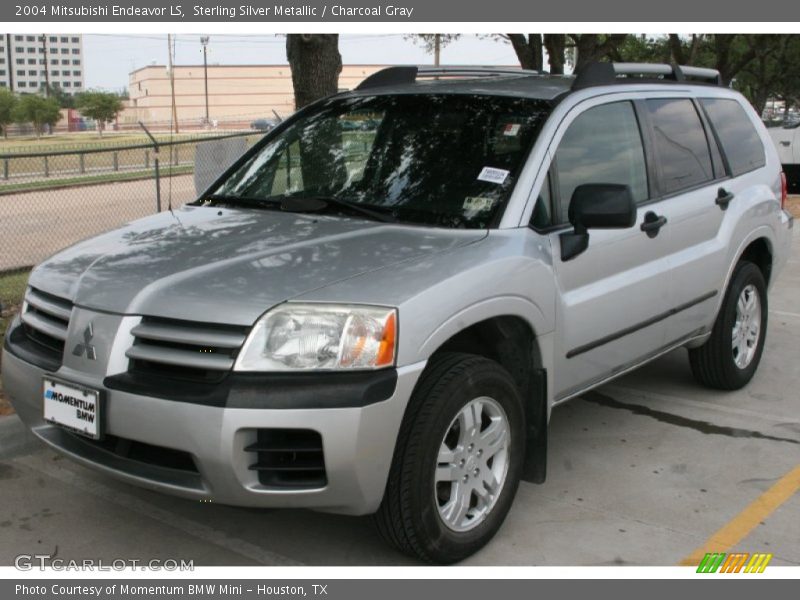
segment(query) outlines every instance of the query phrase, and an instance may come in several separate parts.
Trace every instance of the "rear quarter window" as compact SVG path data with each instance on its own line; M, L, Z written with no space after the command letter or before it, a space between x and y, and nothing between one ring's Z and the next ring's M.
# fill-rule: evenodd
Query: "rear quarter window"
M764 166L766 162L763 144L752 122L739 102L733 99L707 98L700 101L706 112L711 123L715 130L727 159L732 175L736 176Z

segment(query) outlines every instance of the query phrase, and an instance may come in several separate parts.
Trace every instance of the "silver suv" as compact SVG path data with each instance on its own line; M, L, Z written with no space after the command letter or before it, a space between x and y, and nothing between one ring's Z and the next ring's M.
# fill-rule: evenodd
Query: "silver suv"
M515 70L390 68L368 77L357 89L309 105L270 132L192 204L138 221L65 250L33 269L23 308L4 340L2 381L21 419L48 445L79 462L134 484L184 497L252 507L302 507L354 515L374 514L378 531L396 547L430 562L453 562L472 554L491 538L505 519L520 480L544 482L549 412L556 406L680 346L688 348L693 374L704 385L727 390L743 387L753 376L765 345L768 288L787 259L793 220L783 208L785 193L778 157L760 120L741 95L719 85L716 71L660 65L596 64L569 78Z

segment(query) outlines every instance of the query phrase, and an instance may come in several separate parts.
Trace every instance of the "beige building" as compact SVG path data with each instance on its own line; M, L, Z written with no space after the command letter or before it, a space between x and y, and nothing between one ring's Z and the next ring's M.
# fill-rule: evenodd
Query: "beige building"
M210 123L220 128L248 127L251 122L260 118L273 118L273 110L283 117L294 111L293 90L289 65L209 65L207 74L208 86L208 115ZM163 65L152 65L132 71L128 86L130 99L128 105L119 118L119 126L134 126L138 120L156 128L169 128L172 112L169 70ZM204 69L202 65L182 65L174 67L175 95L178 120L181 130L205 127L206 103ZM367 76L385 67L381 65L345 65L339 79L339 89L353 89Z

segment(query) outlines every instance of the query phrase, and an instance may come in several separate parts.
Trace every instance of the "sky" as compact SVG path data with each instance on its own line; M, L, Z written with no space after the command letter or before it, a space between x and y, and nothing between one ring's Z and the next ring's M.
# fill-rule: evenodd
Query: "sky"
M166 64L168 59L167 35L99 34L83 34L85 87L118 91L127 88L129 72L152 63ZM433 56L426 53L422 44L416 43L402 34L340 35L339 47L344 64L432 64ZM286 64L285 37L274 35L210 35L208 50L208 64ZM486 35L465 35L442 48L441 64L502 65L519 65L510 43ZM202 64L202 48L199 35L180 34L176 37L175 64Z

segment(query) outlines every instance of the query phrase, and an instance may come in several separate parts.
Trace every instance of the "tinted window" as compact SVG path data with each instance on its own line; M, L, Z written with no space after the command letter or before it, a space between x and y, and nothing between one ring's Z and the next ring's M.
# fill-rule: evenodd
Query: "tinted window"
M453 227L483 228L489 226L511 192L542 122L550 112L550 105L537 100L487 96L422 94L347 98L330 101L294 119L289 126L275 134L215 192L222 196L242 196L269 204L290 197L326 197L389 212L402 221Z
M622 184L630 186L635 201L642 202L648 198L648 191L645 158L642 141L634 109L630 102L619 102L591 108L577 117L569 127L561 141L555 157L560 205L560 220L565 223L570 199L576 187L581 184L600 183Z
M765 155L762 143L751 121L742 107L735 99L702 99L702 103L715 130L728 160L731 171L734 176L747 172L765 165Z
M651 114L655 136L655 144L661 170L664 188L663 192L667 194L696 186L714 179L711 157L708 143L701 119L692 101L688 99L655 99L646 101Z

